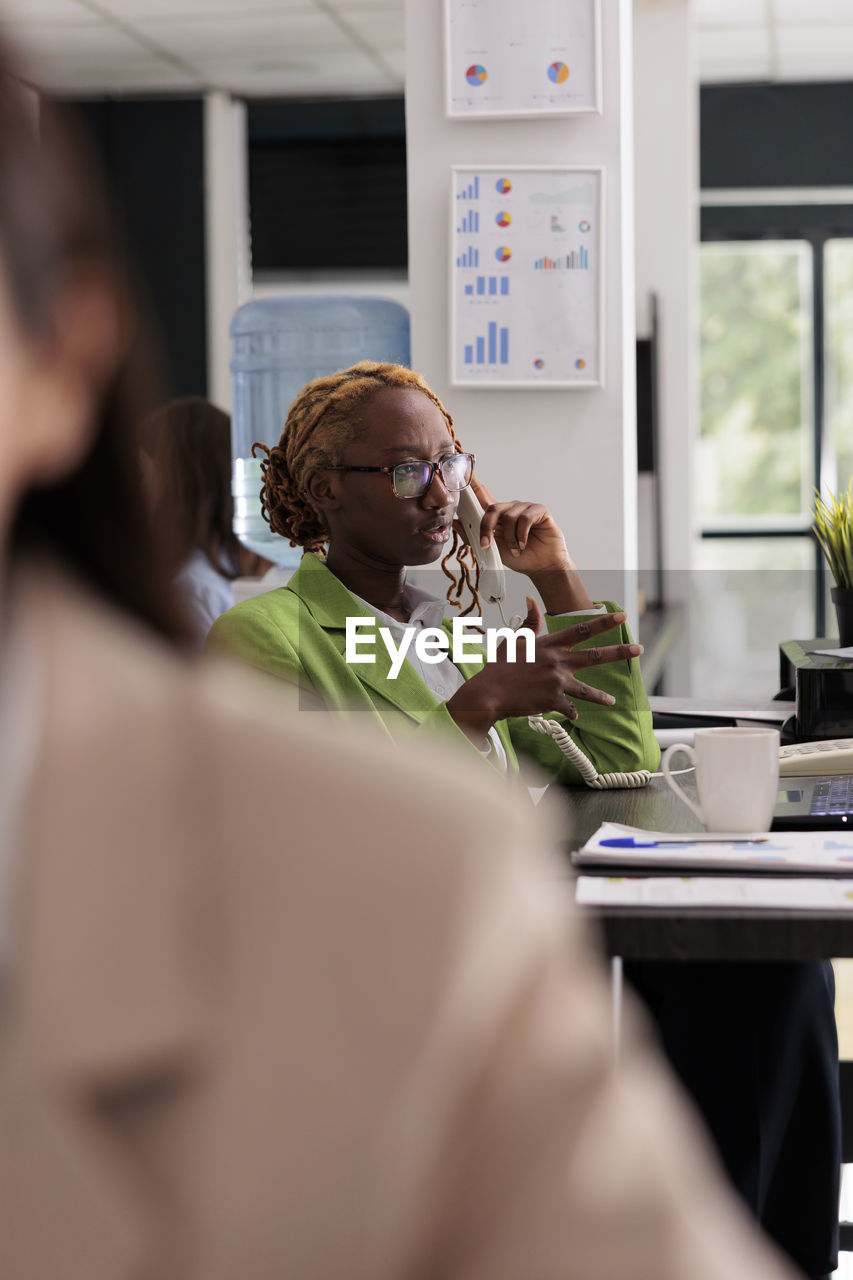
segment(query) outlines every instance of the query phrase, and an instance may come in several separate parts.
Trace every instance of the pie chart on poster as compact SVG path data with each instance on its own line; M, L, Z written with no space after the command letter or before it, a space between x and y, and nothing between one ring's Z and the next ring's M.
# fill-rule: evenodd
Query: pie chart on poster
M471 64L468 68L465 74L466 79L469 85L477 87L485 83L487 76L487 71L481 64Z
M496 222L498 226L503 227L509 226L512 220L509 212L501 211L496 216Z
M548 76L551 81L556 84L563 84L569 78L569 68L564 62L556 61L548 66Z
M496 183L496 190L501 194L507 194L512 188L512 182L507 178L500 178Z
M494 253L498 261L503 262L507 261L511 256L511 251L508 246L499 246Z

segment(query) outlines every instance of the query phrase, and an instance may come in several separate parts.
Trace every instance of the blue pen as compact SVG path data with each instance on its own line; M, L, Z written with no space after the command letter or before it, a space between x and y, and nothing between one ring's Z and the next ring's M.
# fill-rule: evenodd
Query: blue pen
M643 841L630 836L624 837L605 838L598 842L600 847L623 848L650 848L668 845L683 845L716 843L733 844L758 843L767 842L768 837L741 837L734 835L729 837L699 838L684 837L671 839Z

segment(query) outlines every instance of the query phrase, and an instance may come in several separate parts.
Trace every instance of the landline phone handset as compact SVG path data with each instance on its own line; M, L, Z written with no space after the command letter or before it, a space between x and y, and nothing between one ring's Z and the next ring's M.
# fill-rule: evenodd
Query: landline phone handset
M484 511L470 485L460 492L456 515L463 527L466 540L471 547L480 570L478 589L482 597L497 605L505 625L517 628L523 620L516 616L507 624L503 609L506 593L505 570L493 537L487 547L480 546L480 528ZM527 717L531 729L546 736L551 736L566 757L574 764L587 786L594 789L639 788L648 785L653 775L647 770L625 773L599 774L592 763L559 722L540 715Z
M505 579L505 570L493 537L487 547L480 546L480 529L484 511L470 485L460 492L456 515L463 525L465 539L471 547L480 570L478 589L482 597L498 605L502 620L507 625L502 606L506 594Z

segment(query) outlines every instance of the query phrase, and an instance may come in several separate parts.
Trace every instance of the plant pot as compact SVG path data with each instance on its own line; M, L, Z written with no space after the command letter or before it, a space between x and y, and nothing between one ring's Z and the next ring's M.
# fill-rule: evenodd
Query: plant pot
M853 588L846 588L832 587L830 593L835 608L839 629L840 643L842 647L853 646Z

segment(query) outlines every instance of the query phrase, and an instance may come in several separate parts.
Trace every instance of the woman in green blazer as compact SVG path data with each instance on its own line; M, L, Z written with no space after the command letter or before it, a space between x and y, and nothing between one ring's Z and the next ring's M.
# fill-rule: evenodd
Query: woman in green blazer
M361 714L397 739L412 729L441 733L467 750L484 751L495 766L517 773L517 751L563 781L578 782L578 771L554 742L529 728L527 715L545 712L565 726L599 773L656 768L659 754L637 660L642 648L633 643L617 605L594 606L567 551L564 537L544 507L528 503L492 503L482 486L473 483L486 508L482 533L495 542L508 566L529 575L545 603L547 632L537 640L535 661L507 661L505 651L487 664L483 648L467 643L468 660L420 663L395 657L403 627L442 626L450 644L453 623L440 617L444 607L407 583L406 566L430 564L465 547L453 525L460 490L471 482L473 466L456 439L450 416L418 375L402 367L364 363L308 385L291 408L280 446L266 451L264 508L273 529L309 550L286 587L252 598L216 620L210 640L298 687L305 698L346 715ZM365 619L358 629L360 654L347 658L348 619ZM526 626L538 632L543 620L538 605L529 597ZM464 564L448 595L458 598L469 567ZM398 639L389 647L376 632L376 621Z

